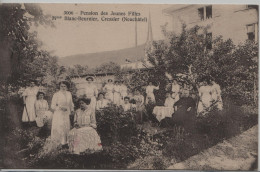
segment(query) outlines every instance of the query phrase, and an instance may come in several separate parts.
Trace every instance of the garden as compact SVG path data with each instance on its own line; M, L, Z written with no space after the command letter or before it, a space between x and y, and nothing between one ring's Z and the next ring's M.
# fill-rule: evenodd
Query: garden
M248 41L238 45L234 45L231 39L224 40L220 37L216 37L212 41L205 38L206 29L198 26L187 29L184 23L181 35L166 31L166 25L161 28L166 40L154 41L146 50L148 60L154 67L143 71L139 70L131 71L130 76L127 70L120 70L119 64L111 63L103 64L95 69L91 69L86 66L63 67L58 64L57 57L53 56L48 52L40 49L41 44L37 39L37 34L29 33L30 23L22 18L25 12L18 4L6 7L0 6L0 10L5 11L0 14L1 20L6 27L1 28L0 32L9 38L3 41L13 40L15 44L4 44L7 50L13 48L13 57L5 56L5 60L10 61L10 65L1 77L0 103L1 123L1 139L0 146L1 168L59 169L165 169L171 165L185 160L194 155L198 154L204 150L235 136L258 124L258 57L258 44ZM71 91L76 104L75 87L71 81L73 75L81 75L99 72L113 72L119 80L124 80L128 88L132 91L139 87L142 93L149 80L154 80L160 83L160 89L155 94L157 105L162 105L165 99L165 94L169 89L169 74L182 82L186 82L195 89L203 77L209 76L221 86L223 102L223 111L211 110L204 118L196 118L193 126L194 130L190 130L180 125L172 124L170 117L158 122L152 113L153 105L148 104L145 108L145 120L143 124L137 124L134 119L136 111L123 112L121 108L111 105L103 110L96 113L97 123L97 131L101 138L103 150L99 152L93 153L87 151L77 155L72 154L66 149L60 147L50 153L43 147L50 134L50 126L46 125L42 129L35 126L22 124L21 119L23 107L22 99L17 93L20 87L24 87L29 79L35 79L47 87L46 96L48 103L56 89L59 78L64 76L72 85ZM34 23L51 26L51 21L41 11L28 5L26 9L32 15ZM15 15L10 25L8 18L11 12ZM19 28L24 31L22 35L13 28ZM15 34L9 35L10 29ZM194 95L199 96L196 90ZM211 49L206 48L211 44ZM126 73L131 77L126 78Z

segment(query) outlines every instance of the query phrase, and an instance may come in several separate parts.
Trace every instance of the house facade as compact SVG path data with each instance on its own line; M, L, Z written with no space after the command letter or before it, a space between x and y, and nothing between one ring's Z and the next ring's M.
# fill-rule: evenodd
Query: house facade
M219 4L211 5L206 5L196 4L194 5L173 5L173 6L163 10L163 13L171 18L172 24L171 30L178 34L181 33L182 28L182 24L185 23L187 28L191 28L196 25L206 27L208 26L207 35L206 36L212 38L222 35L224 40L225 39L231 38L236 45L248 39L258 42L259 18L258 9L258 5L217 5Z

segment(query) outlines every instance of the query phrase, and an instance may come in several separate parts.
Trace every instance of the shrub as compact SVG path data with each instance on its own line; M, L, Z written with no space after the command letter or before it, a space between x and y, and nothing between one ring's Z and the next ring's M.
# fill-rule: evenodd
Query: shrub
M136 124L134 118L135 114L136 115L134 111L124 112L122 108L116 106L111 104L110 106L101 110L96 112L97 124L97 131L99 134L101 138L102 144L105 144L103 145L114 143L118 141L123 142L129 142L132 136L136 136L137 135L136 128Z

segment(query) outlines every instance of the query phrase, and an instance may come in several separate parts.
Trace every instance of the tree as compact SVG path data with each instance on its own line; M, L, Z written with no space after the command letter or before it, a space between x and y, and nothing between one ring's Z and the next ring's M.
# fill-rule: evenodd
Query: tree
M87 74L89 71L89 69L87 65L83 66L79 64L74 65L73 67L69 67L68 70L70 76L79 76Z
M106 62L108 63L104 63L94 69L94 73L116 73L120 71L120 65L116 64L118 63L112 62Z
M207 33L207 28L196 26L187 30L185 25L183 25L181 35L176 35L175 33L166 31L165 26L162 30L166 38L165 40L157 41L153 42L152 46L147 49L148 59L154 66L154 73L161 76L157 76L158 79L165 78L165 71L180 80L184 80L195 86L199 82L206 76L216 81L220 85L223 90L224 96L229 97L236 95L236 99L242 100L244 102L252 102L252 97L256 91L257 70L258 44L248 41L238 46L234 45L231 39L223 40L221 36L216 38L211 41L205 36ZM180 76L187 76L181 78Z
M27 79L25 72L28 71L29 64L33 62L36 58L40 57L44 57L48 58L51 55L46 56L47 51L39 50L39 46L41 46L41 42L37 40L37 32L30 32L30 29L33 24L37 27L39 25L54 26L50 19L50 16L44 15L40 7L34 4L0 4L0 21L1 25L0 30L0 52L1 56L0 73L0 77L2 84L21 85L23 81ZM36 79L36 76L30 79Z

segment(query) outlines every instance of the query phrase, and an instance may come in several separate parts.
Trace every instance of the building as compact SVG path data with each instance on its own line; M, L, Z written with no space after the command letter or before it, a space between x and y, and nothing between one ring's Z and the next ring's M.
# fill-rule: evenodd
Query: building
M259 22L258 5L204 5L197 4L195 5L189 5L174 5L173 6L163 10L163 13L171 18L172 23L172 27L171 31L173 31L178 34L181 33L182 25L183 23L186 24L187 28L190 28L196 25L205 27L209 26L206 36L210 38L222 35L224 40L225 39L231 38L236 45L248 39L258 42L258 24Z

